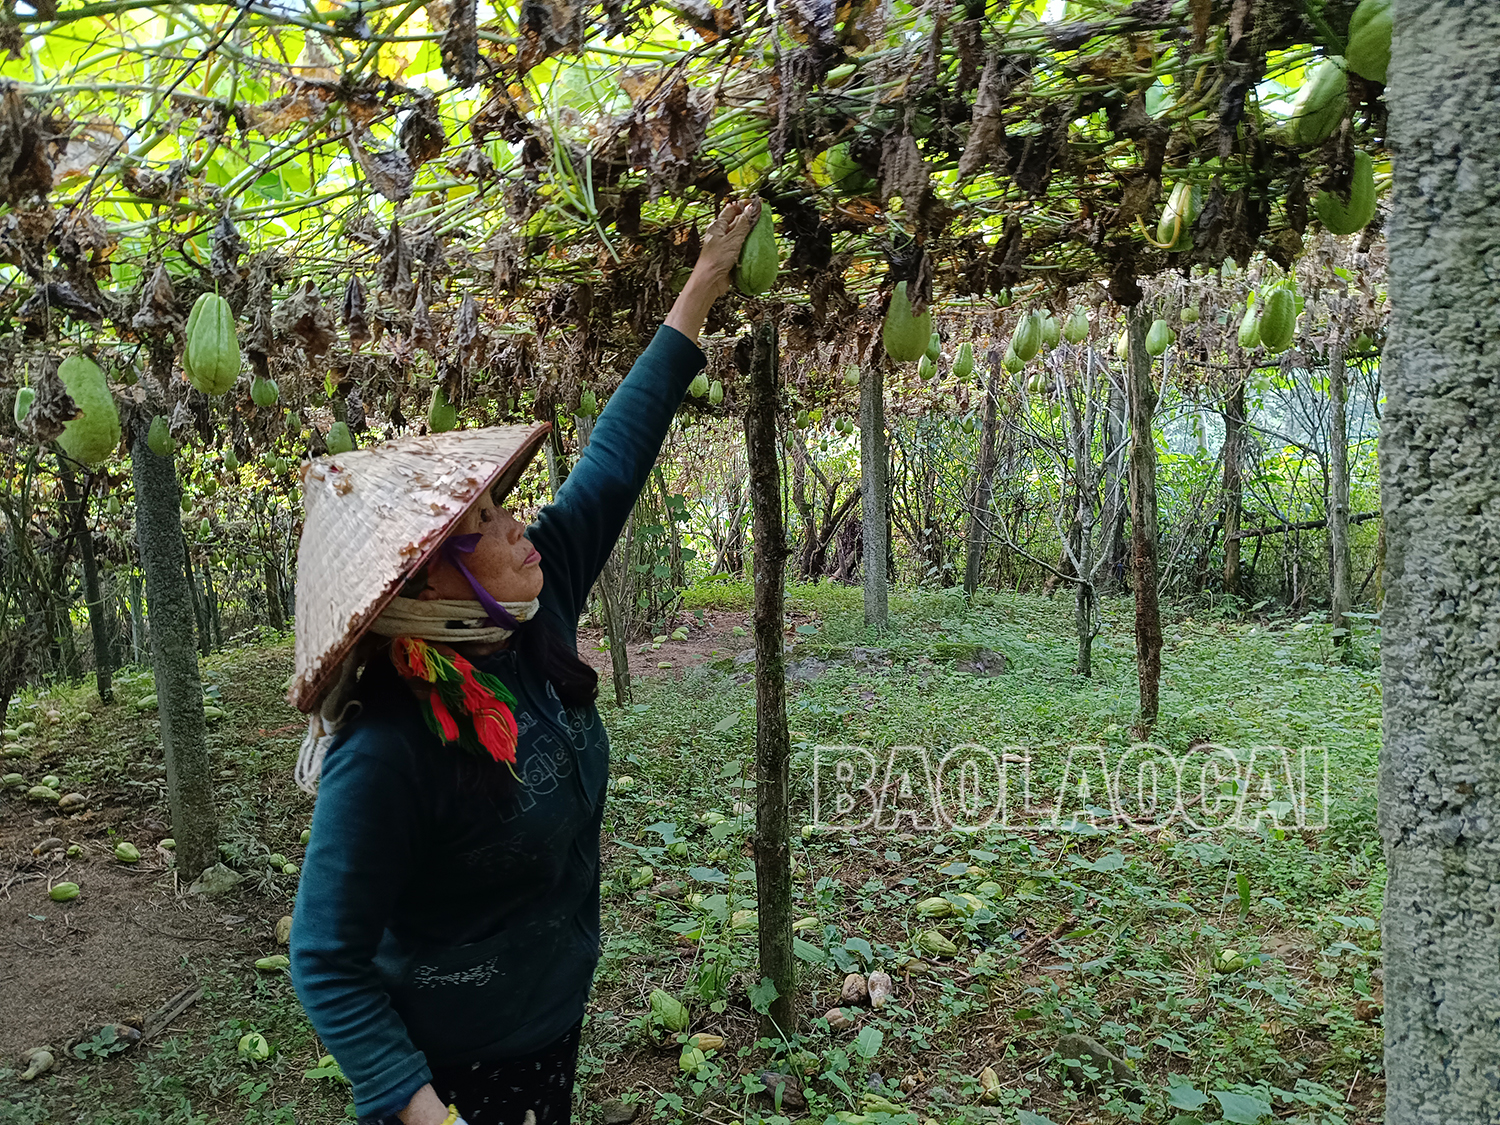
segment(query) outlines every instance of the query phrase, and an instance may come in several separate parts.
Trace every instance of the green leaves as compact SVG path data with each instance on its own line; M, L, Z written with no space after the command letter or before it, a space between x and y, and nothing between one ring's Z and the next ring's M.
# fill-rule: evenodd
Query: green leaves
M1239 1125L1255 1125L1272 1114L1271 1106L1260 1099L1252 1096L1224 1091L1215 1091L1212 1096L1219 1102L1224 1120Z
M779 993L774 982L768 977L762 977L759 983L748 988L748 997L753 1009L763 1016L769 1012L771 1004L779 997Z
M1173 1108L1190 1111L1196 1111L1208 1102L1208 1096L1188 1085L1170 1085L1168 1089L1168 1105Z

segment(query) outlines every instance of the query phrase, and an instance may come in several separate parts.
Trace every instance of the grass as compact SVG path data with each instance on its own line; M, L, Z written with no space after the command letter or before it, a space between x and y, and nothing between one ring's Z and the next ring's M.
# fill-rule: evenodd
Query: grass
M580 1059L579 1118L592 1123L605 1097L640 1102L648 1119L668 1123L841 1118L844 1125L896 1122L1256 1121L1261 1110L1306 1125L1379 1121L1381 1110L1378 923L1383 878L1371 801L1380 736L1377 675L1337 660L1328 627L1311 621L1170 620L1155 755L1188 771L1194 819L1122 827L1106 815L1110 786L1132 800L1143 794L1136 772L1121 782L1095 763L1129 751L1136 695L1128 603L1108 602L1091 681L1072 675L1071 606L1028 595L988 594L972 607L951 592L898 593L887 631L865 628L858 591L824 583L789 591L799 621L790 660L810 676L790 692L795 818L812 824L814 770L823 793L858 789L832 775L828 746L862 746L892 782L880 822L851 830L817 829L794 839L796 914L814 920L798 933L804 1023L783 1040L758 1040L756 950L751 833L754 690L747 676L699 667L640 684L633 708L607 712L617 788L605 814L604 949ZM77 1065L28 1087L4 1082L0 1122L332 1122L346 1117L346 1088L316 1066L321 1052L284 977L262 977L208 948L199 969L209 991L183 1029L143 1052ZM290 717L278 701L290 654L276 646L232 652L211 662L231 712L214 737L229 769L220 794L229 860L246 867L270 849L291 855L308 806L289 781L296 734L258 734ZM964 743L1026 761L1033 807L975 832L934 823L924 789L935 760ZM1310 761L1328 760L1328 829L1303 831L1280 802L1293 793L1276 767L1246 765L1251 747L1311 748ZM80 749L65 767L102 785L135 779L150 733L120 704L111 745ZM1069 1085L1056 1053L1068 1034L1088 1035L1133 1065L1131 1083ZM859 1031L828 1029L847 972L890 971L897 995L882 1012L857 1012ZM690 1006L693 1032L721 1034L726 1044L681 1068L682 1038L649 1019L648 995L659 987ZM750 612L745 583L711 582L687 591L686 609ZM764 1068L802 1074L809 1106L796 1112L756 1095ZM955 645L982 645L1006 656L1006 674L985 678L942 658ZM274 1058L255 1067L240 1062L234 1045L252 1027L276 1042ZM935 928L960 949L956 957L933 956L921 935ZM960 914L924 918L917 904L944 895ZM1270 808L1282 815L1228 828L1228 814ZM255 894L289 895L289 880L265 877ZM844 656L851 647L878 650L860 662Z

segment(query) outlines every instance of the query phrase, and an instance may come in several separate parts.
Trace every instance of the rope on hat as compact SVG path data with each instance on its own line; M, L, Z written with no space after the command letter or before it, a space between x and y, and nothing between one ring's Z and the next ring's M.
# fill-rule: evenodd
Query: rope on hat
M515 724L509 708L516 701L498 680L479 671L457 653L433 647L428 641L444 646L466 643L493 644L509 638L516 630L497 624L492 610L476 600L395 598L369 628L372 633L393 638L392 658L396 668L424 697L424 714L430 728L446 742L458 742L471 750L483 750L497 761L515 762ZM342 662L335 683L312 712L294 772L295 782L306 792L315 793L325 755L346 722L358 712L359 703L352 698L364 656L357 648ZM521 603L495 603L515 627L532 618L539 611L539 599ZM456 711L468 719L468 730L460 731L453 717Z

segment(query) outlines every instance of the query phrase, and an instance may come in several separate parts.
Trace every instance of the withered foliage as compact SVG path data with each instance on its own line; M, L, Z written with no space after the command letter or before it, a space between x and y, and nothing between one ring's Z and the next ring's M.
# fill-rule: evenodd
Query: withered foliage
M1295 151L1248 101L1276 51L1317 41L1295 0L1147 0L1045 25L995 16L978 0L918 8L898 26L879 0L784 0L768 10L733 0L682 0L671 9L695 45L665 65L589 70L597 115L581 111L578 86L542 106L538 65L655 17L618 1L526 0L483 29L473 0L429 0L443 71L477 112L457 120L448 93L404 85L400 71L345 65L384 16L351 11L326 38L311 33L294 64L281 63L254 102L211 99L190 82L162 104L187 156L174 162L113 158L135 122L62 110L13 84L0 89L0 261L20 271L6 310L32 340L55 341L61 317L113 327L125 347L171 353L197 293L220 290L238 312L250 371L285 384L291 404L330 377L350 429L401 423L435 373L458 400L481 395L505 411L572 406L584 386L610 387L669 307L695 257L709 199L756 191L773 207L784 252L782 288L771 299L789 356L818 356L798 377L811 379L877 351L879 317L894 282L905 281L918 304L956 295L1033 301L1089 279L1107 279L1111 297L1132 304L1187 267L1264 254L1287 269L1318 237L1310 203L1317 190L1347 191L1355 146L1370 148L1385 118L1379 88L1352 80L1350 117L1322 149ZM325 155L349 153L364 181L354 205L329 219L333 237L260 254L260 222L193 165L205 152L293 140ZM1190 250L1173 254L1151 244L1165 191L1187 177L1204 191ZM230 440L246 453L285 431L285 408L253 408L246 380L231 394ZM152 393L180 431L207 436L215 407L174 376ZM127 193L163 232L127 235L127 255L91 208L106 190ZM729 299L714 306L709 333L737 332L747 308ZM833 186L824 154L837 144L857 170ZM122 263L144 280L129 290L110 284ZM1169 73L1177 106L1152 81ZM886 251L886 268L869 269L872 248ZM734 113L732 139L714 125Z
M346 329L350 347L356 347L371 340L371 334L366 314L366 305L364 288L357 276L351 275L345 288L341 319Z
M398 203L410 197L413 188L414 170L412 162L405 151L398 149L389 150L375 147L369 134L361 135L355 130L350 137L350 146L361 168L373 187L386 199Z
M278 343L287 338L300 345L309 360L316 359L327 352L336 340L335 324L332 313L322 302L316 282L309 279L276 307L271 319L271 327Z
M52 166L46 150L49 143L66 142L66 133L61 133L50 123L44 121L38 109L27 101L16 83L8 83L0 95L0 202L13 203L32 197L43 196L51 189L53 181Z
M679 191L690 182L695 158L703 145L712 108L711 93L691 86L681 74L674 70L627 70L618 75L619 84L634 104L625 124L627 162L634 168L645 172L651 198L655 199L665 192Z
M31 385L36 393L32 406L22 422L22 428L33 441L42 444L52 441L62 432L65 423L77 417L81 413L57 375L58 361L51 357L44 357L37 363L33 372Z
M442 154L447 144L447 138L441 122L437 98L433 96L417 98L402 124L400 132L400 144L410 164L414 169Z
M440 50L441 63L444 73L461 87L470 87L476 83L479 58L476 13L476 0L439 0L429 6L430 19L435 9L440 13L439 18L444 22Z
M565 51L576 50L582 44L584 29L584 7L580 0L521 0L521 28L524 42L520 56L520 64L523 71L528 70L549 56Z
M132 328L146 332L176 331L185 327L185 316L177 302L171 276L164 263L159 263L151 273L142 289L139 306L132 320Z

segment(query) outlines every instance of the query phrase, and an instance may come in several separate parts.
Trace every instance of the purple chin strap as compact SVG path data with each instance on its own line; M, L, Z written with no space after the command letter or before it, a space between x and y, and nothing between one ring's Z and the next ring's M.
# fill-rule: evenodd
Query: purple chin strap
M506 610L482 585L467 568L459 556L473 553L482 537L479 532L451 537L440 546L440 553L467 580L477 600L484 608L488 617L495 626L515 632L522 624Z

